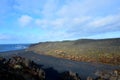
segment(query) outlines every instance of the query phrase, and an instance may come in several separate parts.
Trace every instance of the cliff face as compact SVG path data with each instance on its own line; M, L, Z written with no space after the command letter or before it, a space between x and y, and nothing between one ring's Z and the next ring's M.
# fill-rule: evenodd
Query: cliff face
M57 57L65 58L73 60L81 61L94 62L98 62L114 64L120 64L119 61L120 63L120 38L115 38L113 39L99 39L95 40L91 39L81 39L72 41L68 41L54 42L43 42L36 44L32 45L31 47L26 50L31 51L33 51L37 53L42 54L51 55Z

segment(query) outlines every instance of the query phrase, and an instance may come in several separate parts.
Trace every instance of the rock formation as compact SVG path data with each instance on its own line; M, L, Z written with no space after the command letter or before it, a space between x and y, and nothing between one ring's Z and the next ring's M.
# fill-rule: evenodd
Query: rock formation
M50 69L46 70L45 69L43 70L40 65L37 64L33 61L29 60L29 59L18 56L14 56L9 59L7 59L0 57L0 80L51 80L51 77L53 77L52 80L54 79L54 80L58 79L56 80L81 80L81 79L78 74L70 71L66 71L62 73L56 73L58 74L54 73L53 75L53 69L49 68L51 69L49 70ZM96 71L95 74L96 78L94 78L90 77L90 76L85 79L88 80L120 80L120 68L119 70L109 71ZM57 77L59 78L54 78ZM57 75L54 75L55 74Z
M66 71L62 73L61 74L61 80L81 80L77 73L74 73L70 71Z
M38 64L34 63L34 62L29 60L25 58L23 58L19 56L14 56L16 57L13 57L7 60L4 58L0 58L0 80L45 80L45 72L40 68Z
M120 80L120 70L116 70L112 71L98 71L94 74L98 76L95 80Z

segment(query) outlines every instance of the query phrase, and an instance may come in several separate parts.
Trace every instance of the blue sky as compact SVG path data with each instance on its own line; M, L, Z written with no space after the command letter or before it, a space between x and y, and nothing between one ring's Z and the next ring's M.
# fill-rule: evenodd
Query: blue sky
M120 0L0 0L0 44L9 43L33 43L47 41L52 41L71 40L85 38L91 38L95 39L100 38L111 38L120 37Z

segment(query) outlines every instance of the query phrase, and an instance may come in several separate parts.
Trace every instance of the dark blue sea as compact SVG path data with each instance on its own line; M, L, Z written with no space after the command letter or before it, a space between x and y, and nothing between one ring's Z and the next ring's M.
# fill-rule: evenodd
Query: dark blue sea
M29 44L0 44L0 52L10 51L17 50L25 49L29 47L31 45Z

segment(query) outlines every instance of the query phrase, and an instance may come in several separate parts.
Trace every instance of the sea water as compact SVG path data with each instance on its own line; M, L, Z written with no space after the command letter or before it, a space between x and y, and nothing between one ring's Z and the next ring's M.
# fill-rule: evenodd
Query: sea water
M10 51L17 50L25 49L29 47L31 45L29 44L0 44L0 52Z

